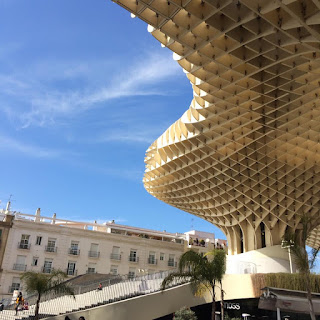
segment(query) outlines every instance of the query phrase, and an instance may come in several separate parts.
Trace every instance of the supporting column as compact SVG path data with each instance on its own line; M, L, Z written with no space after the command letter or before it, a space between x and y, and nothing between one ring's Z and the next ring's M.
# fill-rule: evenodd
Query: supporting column
M281 320L281 316L280 309L281 308L277 307L277 320Z

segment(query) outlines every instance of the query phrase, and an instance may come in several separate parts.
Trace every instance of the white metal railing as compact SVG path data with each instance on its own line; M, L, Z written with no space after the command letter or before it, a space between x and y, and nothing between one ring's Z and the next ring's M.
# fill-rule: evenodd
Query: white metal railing
M73 248L69 248L68 253L68 254L73 255L80 255L80 249Z
M157 264L157 259L153 257L149 257L148 260L148 264L155 265Z
M111 253L110 255L110 259L115 260L121 260L121 254Z
M18 245L18 249L30 249L30 243L24 242L19 242Z
M139 261L139 257L138 256L134 256L130 255L128 259L130 263L131 262L138 262Z
M238 273L241 274L252 274L257 273L257 266L256 264L252 262L241 261L239 262L238 263Z
M55 246L45 246L45 250L46 252L50 252L54 253L57 252L57 247Z
M43 267L42 270L43 273L50 274L52 272L53 268L51 267Z
M98 258L100 256L100 252L98 251L90 251L92 250L88 251L88 255L89 257Z
M159 291L161 290L161 285L164 278L169 275L170 271L166 271L132 278L133 279L123 278L113 279L114 283L110 280L106 282L102 283L102 289L97 291L98 282L93 290L92 288L92 284L88 286L92 289L75 295L75 299L71 296L56 296L52 294L43 297L40 306L39 312L42 318L70 312L74 312L80 309L82 310L113 302L122 300ZM31 297L26 297L25 300L29 302L29 310L25 310L21 315L25 319L34 316L36 296ZM12 319L8 316L14 314L15 310L5 310L7 318L0 318L0 320L5 319ZM172 283L171 287L185 283L181 281L177 280ZM22 319L19 316L18 319Z
M13 270L20 271L26 271L26 269L27 265L23 264L14 264L13 266Z

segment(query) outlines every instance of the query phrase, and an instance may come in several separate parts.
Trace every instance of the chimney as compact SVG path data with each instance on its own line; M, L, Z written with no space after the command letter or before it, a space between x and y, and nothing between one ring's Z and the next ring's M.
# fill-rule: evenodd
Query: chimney
M39 207L36 211L35 217L36 216L35 218L35 222L40 222L40 216L41 210Z
M8 201L6 207L6 209L5 214L9 214L10 212L11 207L11 203L12 202Z

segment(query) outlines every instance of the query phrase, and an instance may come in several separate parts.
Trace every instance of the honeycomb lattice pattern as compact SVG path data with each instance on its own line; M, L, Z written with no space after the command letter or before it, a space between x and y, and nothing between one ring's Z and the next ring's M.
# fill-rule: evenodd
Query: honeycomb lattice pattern
M262 247L279 244L286 228L294 232L301 228L300 215L304 213L312 216L314 230L310 233L309 245L316 246L320 244L317 227L320 223L320 66L320 2L316 0L145 0L120 0L116 2L149 24L148 29L156 39L174 52L174 57L184 70L193 86L194 97L189 108L182 117L169 128L147 150L144 182L146 190L157 198L173 206L208 220L223 230L228 238L230 253L237 253Z

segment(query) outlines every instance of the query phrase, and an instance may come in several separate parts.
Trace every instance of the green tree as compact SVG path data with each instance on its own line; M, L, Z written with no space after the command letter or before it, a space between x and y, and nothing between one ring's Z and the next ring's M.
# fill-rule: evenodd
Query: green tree
M206 253L205 256L209 256L209 260L211 255L213 255L215 270L215 275L214 284L215 286L217 281L218 282L220 286L220 290L221 302L220 301L221 307L221 319L223 320L224 318L224 292L222 286L222 280L226 270L226 254L224 250L215 249L215 251Z
M176 279L185 280L190 282L194 294L199 293L201 294L203 290L208 290L212 297L212 320L215 320L215 310L216 312L215 304L216 298L215 293L215 289L217 282L220 283L225 272L226 266L226 254L224 250L215 249L203 255L191 250L184 253L180 258L178 271L170 274L162 281L162 290L166 289L166 287Z
M184 307L179 310L180 311L175 312L174 319L175 320L197 320L197 318L194 312L188 308L186 307Z
M73 289L65 283L65 279L67 278L67 274L60 270L53 270L50 274L46 274L38 272L30 271L23 273L20 278L24 284L24 287L28 294L34 294L37 296L35 312L35 320L39 319L39 309L41 297L45 294L50 292L54 292L59 294L63 294L74 295Z
M305 285L305 289L307 293L307 297L309 305L309 310L310 316L312 320L316 320L312 299L311 288L312 284L311 275L311 271L315 265L317 256L320 248L312 249L309 255L306 248L307 237L314 227L312 218L306 214L302 215L300 220L302 228L294 233L287 231L284 236L284 245L290 249L293 255L295 264L300 273L303 278Z

